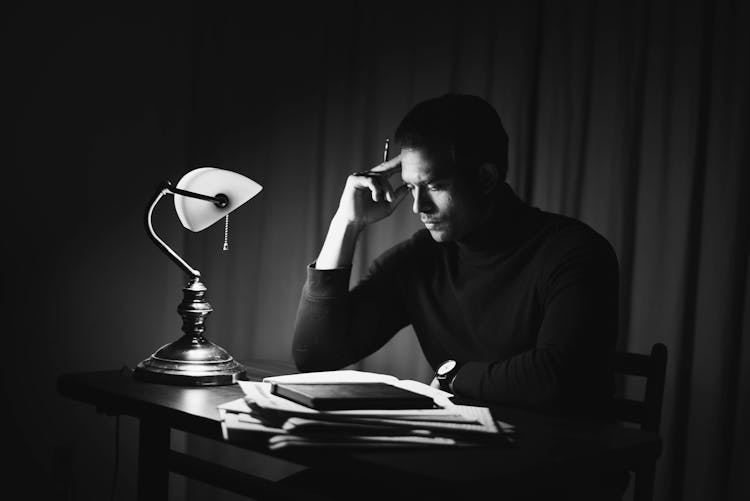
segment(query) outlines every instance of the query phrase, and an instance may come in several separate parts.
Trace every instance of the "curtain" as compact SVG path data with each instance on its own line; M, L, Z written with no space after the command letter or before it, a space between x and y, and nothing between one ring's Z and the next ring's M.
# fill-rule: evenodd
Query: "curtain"
M293 323L306 266L315 259L347 175L377 163L400 118L418 101L448 92L472 93L486 98L500 113L510 138L509 185L532 206L582 219L610 240L616 250L621 268L621 321L618 348L647 353L654 342L666 343L669 353L662 423L664 450L657 469L657 500L747 499L750 495L748 437L750 377L750 206L749 141L750 3L738 0L516 1L486 2L321 2L289 7L271 6L193 8L188 168L211 164L245 173L265 187L260 195L230 217L230 252L221 253L223 225L186 240L188 256L201 264L216 312L210 321L217 340L239 358L290 358ZM428 381L431 373L409 327L357 368ZM359 241L353 275L355 281L375 256L419 228L407 201L389 218L370 227Z

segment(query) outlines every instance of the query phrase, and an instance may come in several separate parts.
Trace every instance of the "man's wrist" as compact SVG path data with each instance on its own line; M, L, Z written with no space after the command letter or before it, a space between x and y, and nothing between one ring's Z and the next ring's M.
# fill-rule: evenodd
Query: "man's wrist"
M346 233L353 236L357 236L362 231L366 225L364 223L353 220L338 212L333 217L330 226L342 234Z
M441 390L453 393L453 383L457 374L459 369L459 365L455 360L449 359L441 364L436 371L435 376L436 380L437 380Z
M352 264L353 255L358 235L361 230L361 226L337 213L331 221L327 235L320 253L316 261L315 267L318 269L330 269L348 266Z

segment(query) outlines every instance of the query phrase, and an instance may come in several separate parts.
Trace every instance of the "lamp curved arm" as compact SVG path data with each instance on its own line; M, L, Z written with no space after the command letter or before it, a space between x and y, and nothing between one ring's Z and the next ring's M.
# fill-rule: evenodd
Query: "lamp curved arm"
M155 244L166 253L168 257L187 273L195 278L200 278L201 275L199 271L193 268L176 253L162 240L157 236L153 228L152 221L152 214L155 207L163 196L174 191L169 183L165 183L159 187L153 198L146 212L145 223L147 231L150 237Z

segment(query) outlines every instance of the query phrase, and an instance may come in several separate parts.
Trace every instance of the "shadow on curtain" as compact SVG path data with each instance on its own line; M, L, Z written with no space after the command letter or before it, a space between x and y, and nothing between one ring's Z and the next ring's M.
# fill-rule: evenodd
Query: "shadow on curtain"
M441 3L338 2L296 6L295 16L272 6L193 12L193 106L190 125L190 166L213 165L242 172L264 185L264 191L230 221L230 253L220 253L223 227L214 229L215 235L187 242L189 255L202 265L217 313L212 320L214 339L238 356L289 359L293 322L307 264L315 259L347 175L378 163L384 138L391 136L401 116L419 100L451 91L479 94L497 107L511 139L509 183L531 205L582 219L612 241L620 259L622 287L620 349L647 353L653 343L664 342L670 351L662 426L666 446L658 468L657 499L748 499L748 434L750 382L750 293L749 115L750 3L738 1L664 1L558 2L539 0ZM427 381L431 373L409 328L358 367ZM419 227L408 204L403 204L392 217L371 227L359 243L353 280L372 258ZM197 484L190 495L201 497Z

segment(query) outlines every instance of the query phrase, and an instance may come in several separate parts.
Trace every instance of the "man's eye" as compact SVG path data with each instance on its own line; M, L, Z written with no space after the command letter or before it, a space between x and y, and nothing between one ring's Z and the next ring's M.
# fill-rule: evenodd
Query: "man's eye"
M430 191L437 191L445 189L445 183L428 183L430 184L421 185L423 190ZM418 187L412 184L405 183L406 188L412 192Z

